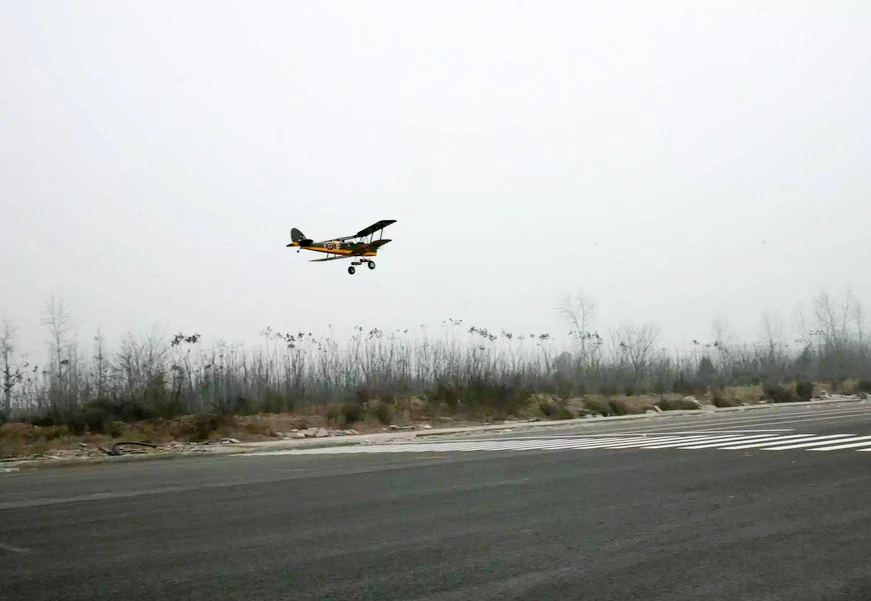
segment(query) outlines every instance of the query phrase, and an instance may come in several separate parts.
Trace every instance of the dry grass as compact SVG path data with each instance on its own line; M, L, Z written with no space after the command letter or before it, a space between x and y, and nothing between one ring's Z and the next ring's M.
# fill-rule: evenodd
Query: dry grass
M43 427L17 422L0 425L0 458L6 458L44 455L54 450L78 448L83 443L90 445L100 445L111 444L120 440L106 435L94 435L76 436L71 434L65 426L57 426Z
M740 405L746 403L750 404L757 403L766 397L761 385L749 385L747 386L733 386L725 387L722 391L723 397L734 405Z

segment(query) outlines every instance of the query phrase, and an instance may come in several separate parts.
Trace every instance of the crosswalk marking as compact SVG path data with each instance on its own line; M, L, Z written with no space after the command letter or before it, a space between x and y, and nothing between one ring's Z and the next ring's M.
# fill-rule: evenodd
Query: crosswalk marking
M862 436L838 441L838 443L846 442L848 444L838 444L837 446L831 447L809 449L815 451L825 451L838 450L863 446L867 446L871 445L871 441L863 442L857 442L861 440L871 439L871 436Z
M753 444L765 441L770 441L772 437L763 435L748 437L731 437L727 439L712 442L710 441L706 441L699 444L695 444L688 446L681 446L680 449L700 449L720 447L727 448L736 442L742 442L746 443L752 441Z
M777 446L768 446L763 449L766 450L790 450L800 448L804 448L812 446L819 446L825 444L824 439L829 439L828 442L843 442L841 441L831 441L832 438L843 438L853 436L849 434L834 434L836 435L819 436L809 442L802 442L795 444L780 445L780 443L771 443Z
M778 437L770 437L763 439L754 441L747 444L742 444L735 446L725 446L724 449L729 450L741 450L751 448L756 448L764 446L768 444L777 444L788 441L797 442L804 440L808 440L814 437L814 435L805 435L794 435Z
M606 444L607 448L629 448L635 446L642 446L647 445L650 441L646 438L641 438L628 442L624 441L607 445ZM681 437L671 437L660 440L673 441L677 440Z
M415 453L528 451L535 450L558 451L607 450L655 450L672 449L676 451L713 449L720 450L759 449L769 451L803 450L808 451L834 451L852 449L858 451L871 451L871 435L835 434L824 435L804 434L759 433L755 430L744 433L735 432L724 435L711 432L703 433L688 432L677 435L665 432L659 433L561 436L547 437L500 438L460 440L424 441L367 445L312 448L300 448L243 454L234 457L282 455L381 453Z
M641 448L647 449L657 449L674 447L693 442L699 442L703 440L710 440L712 437L708 434L703 436L691 436L680 439L678 442L671 441L667 441L663 445L661 440L659 443L643 445Z

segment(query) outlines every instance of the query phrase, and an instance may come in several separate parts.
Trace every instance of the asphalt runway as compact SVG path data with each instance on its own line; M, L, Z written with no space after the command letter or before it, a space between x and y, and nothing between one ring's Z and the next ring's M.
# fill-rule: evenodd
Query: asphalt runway
M595 423L578 426L460 436L413 443L430 449L400 452L387 445L379 452L339 452L320 449L230 457L212 457L51 469L0 475L0 600L188 599L447 600L515 599L726 600L855 600L871 598L871 569L866 558L871 512L871 404L861 403ZM445 448L462 443L490 443L486 448Z

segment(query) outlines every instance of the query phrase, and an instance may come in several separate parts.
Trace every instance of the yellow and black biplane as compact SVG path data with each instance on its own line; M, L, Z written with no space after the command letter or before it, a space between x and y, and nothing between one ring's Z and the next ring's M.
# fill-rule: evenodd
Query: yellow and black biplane
M389 225L396 222L396 220L381 220L367 227L352 235L316 242L308 238L297 228L291 228L291 243L286 247L298 247L298 251L305 250L332 255L321 259L313 259L312 262L318 262L349 258L355 259L348 268L350 275L355 273L355 265L366 263L370 269L375 269L375 262L368 258L376 256L379 248L391 241L390 239L383 239L383 229ZM374 239L375 233L381 230L382 234L378 239Z

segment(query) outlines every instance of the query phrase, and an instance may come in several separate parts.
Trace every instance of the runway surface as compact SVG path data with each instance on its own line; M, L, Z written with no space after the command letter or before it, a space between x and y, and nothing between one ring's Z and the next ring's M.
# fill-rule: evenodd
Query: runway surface
M638 421L587 423L566 428L479 434L412 443L414 452L397 452L399 446L326 449L55 469L0 475L0 598L5 600L80 599L252 599L373 600L566 599L857 600L871 597L871 571L866 558L871 521L871 404L800 406L729 414L680 416Z

